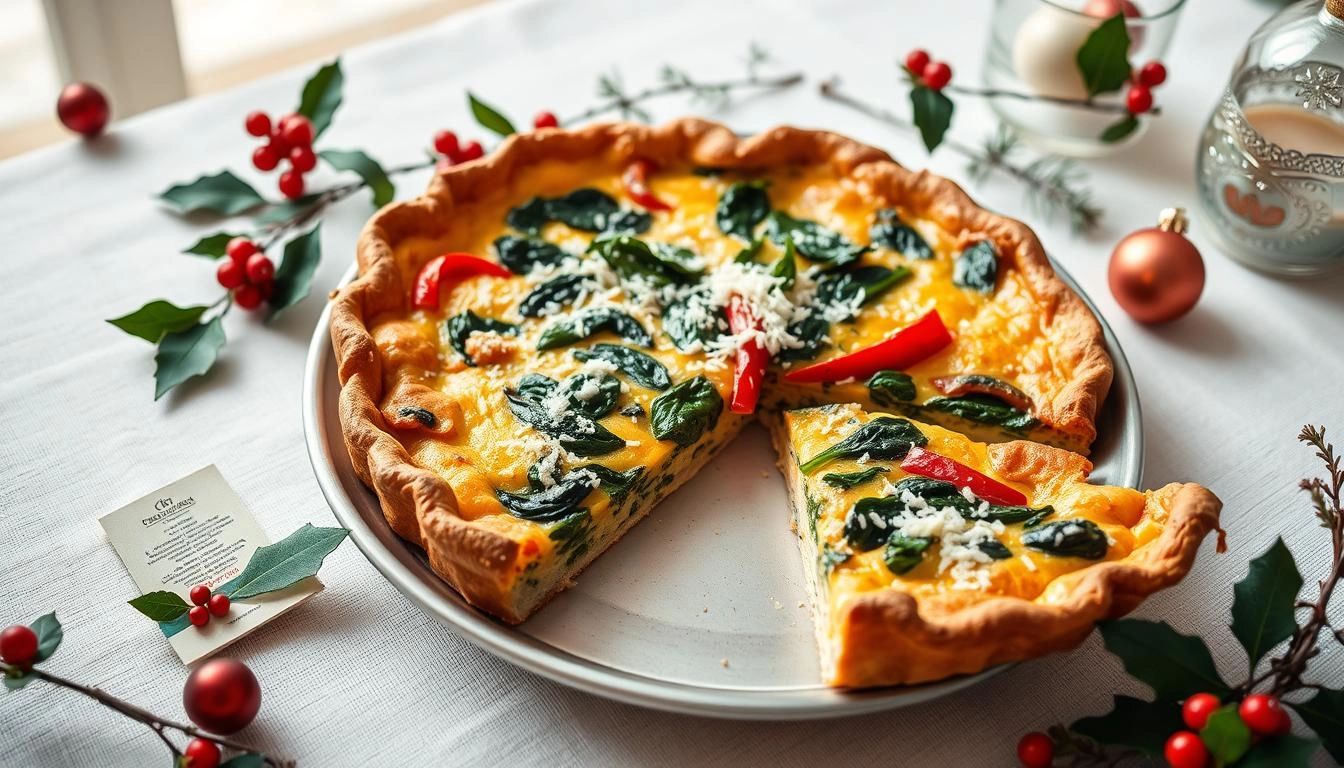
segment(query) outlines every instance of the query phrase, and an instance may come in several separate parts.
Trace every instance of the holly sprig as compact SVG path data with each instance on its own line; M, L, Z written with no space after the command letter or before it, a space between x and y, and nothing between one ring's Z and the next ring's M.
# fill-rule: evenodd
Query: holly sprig
M1249 565L1247 576L1234 585L1229 629L1248 655L1244 681L1234 685L1223 680L1203 637L1181 634L1165 622L1125 618L1098 625L1105 647L1121 661L1127 673L1150 688L1153 696L1144 699L1115 695L1111 712L1050 728L1047 734L1029 733L1019 745L1019 759L1030 768L1049 766L1114 766L1139 764L1151 756L1164 756L1170 765L1210 765L1249 768L1305 768L1321 746L1338 762L1344 763L1344 691L1304 680L1311 661L1323 654L1323 637L1333 646L1344 645L1344 629L1330 619L1331 598L1344 575L1344 468L1334 446L1326 440L1324 428L1307 425L1297 438L1313 448L1326 469L1325 476L1301 481L1321 527L1327 531L1331 554L1325 574L1317 580L1313 600L1298 598L1304 582L1292 554L1280 537ZM1285 706L1293 711L1312 735L1295 735Z

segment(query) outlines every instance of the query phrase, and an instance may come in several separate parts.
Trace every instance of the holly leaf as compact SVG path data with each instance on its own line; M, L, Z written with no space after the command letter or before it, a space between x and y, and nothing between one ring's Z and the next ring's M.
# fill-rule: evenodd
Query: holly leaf
M1231 611L1231 630L1248 653L1250 668L1252 672L1267 651L1292 635L1296 628L1294 604L1303 581L1291 553L1279 537L1265 553L1250 562L1247 576L1234 586L1234 599Z
M477 122L483 127L505 137L517 132L512 123L497 110L481 101L468 91L469 104L472 113Z
M240 600L282 589L317 573L325 557L337 547L350 533L346 528L319 528L306 523L304 526L280 541L256 550L242 572L232 583L229 594L230 599Z
M1237 764L1237 768L1309 768L1312 757L1321 744L1320 740L1301 737L1290 734L1263 740L1253 746Z
M265 763L265 759L263 755L256 753L247 753L237 755L221 764L218 768L262 768Z
M313 125L314 137L320 136L331 123L334 113L342 102L343 74L338 59L320 68L304 85L296 112L307 117Z
M1208 647L1200 637L1180 634L1165 622L1154 622L1136 619L1100 622L1099 628L1107 649L1119 658L1129 674L1152 687L1159 700L1178 701L1194 693L1204 691L1219 695L1227 693L1230 687L1219 677Z
M44 661L52 655L60 644L63 638L63 630L53 611L38 618L29 627L37 635L38 641L37 654L34 658L34 662Z
M199 255L214 259L222 258L225 254L228 243L234 238L241 235L225 232L218 232L201 238L194 244L183 251L183 253Z
M1139 121L1137 117L1131 114L1108 126L1100 135L1100 141L1107 143L1114 143L1122 140L1134 132L1139 126Z
M165 334L182 331L196 324L203 313L207 310L207 306L178 307L165 300L155 300L146 304L139 309L126 315L106 321L128 334L144 339L154 344L158 344Z
M1089 34L1076 54L1076 62L1089 97L1102 93L1119 90L1129 78L1132 70L1127 56L1130 42L1124 15L1119 12L1103 22Z
M177 593L169 591L156 591L141 595L129 601L130 605L149 618L158 622L171 621L178 618L189 610L189 606Z
M159 340L156 357L155 386L155 400L190 378L206 373L213 365L226 340L220 315L207 322L195 325L184 330L168 333Z
M1344 691L1322 688L1310 699L1301 703L1288 703L1308 726L1321 738L1325 748L1337 762L1344 764Z
M911 90L910 95L914 123L919 130L927 151L931 153L940 145L950 125L954 109L953 103L945 94L922 85L917 85Z
M310 293L312 280L321 257L320 223L311 230L289 241L285 246L282 260L275 273L273 291L269 301L270 309L267 319L268 323L283 310L299 302Z
M370 188L373 194L373 202L376 207L380 207L392 201L395 194L395 188L382 166L367 154L358 150L325 150L319 153L320 157L337 170L353 171L361 177Z
M1136 748L1150 755L1162 754L1166 740L1171 733L1182 728L1181 707L1176 702L1164 701L1150 702L1131 697L1116 695L1112 711L1102 716L1083 718L1069 726L1069 730L1091 738L1103 744Z
M263 226L285 222L300 214L317 202L321 196L320 192L302 196L297 199L271 203L267 208L253 217L253 222L258 226Z
M3 679L5 687L9 690L18 690L24 687L36 677L30 673L25 672L16 666L10 666L5 669Z
M158 196L182 213L190 213L198 211L208 211L224 216L232 216L246 211L265 203L264 198L251 186L226 170L212 176L202 176L189 183L173 185Z
M1217 709L1210 715L1206 724L1198 733L1217 765L1228 765L1240 759L1251 746L1251 733L1249 727L1241 720L1235 703Z

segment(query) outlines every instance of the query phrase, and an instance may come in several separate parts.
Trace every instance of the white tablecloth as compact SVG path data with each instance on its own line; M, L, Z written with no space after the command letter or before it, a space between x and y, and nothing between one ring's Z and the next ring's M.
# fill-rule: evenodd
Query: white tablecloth
M299 412L303 356L326 292L347 267L370 201L362 195L335 208L326 219L314 295L269 328L237 311L225 321L229 344L212 375L154 403L151 347L103 323L155 297L206 304L216 295L212 265L177 252L209 229L162 212L151 197L173 182L227 166L245 170L253 142L241 129L245 111L289 109L310 66L233 91L198 99L126 121L97 144L67 143L0 164L3 235L0 359L0 625L56 610L67 631L51 671L107 688L155 711L178 717L184 669L153 626L124 604L137 591L95 522L97 516L213 461L275 537L306 523L333 524L305 456ZM1006 765L1022 732L1107 710L1111 692L1140 693L1094 636L1077 651L1017 666L983 684L921 707L845 720L795 724L748 724L659 713L595 698L523 672L475 648L418 611L347 544L326 562L324 593L233 648L263 683L264 706L246 738L308 766L443 764L591 765L753 763L811 768L843 762L867 765ZM1209 268L1208 288L1193 315L1166 327L1141 328L1121 313L1105 286L1105 263L1112 244L1171 204L1192 205L1195 140L1243 41L1274 5L1246 0L1190 0L1168 59L1172 80L1158 92L1165 114L1137 147L1086 166L1106 215L1102 231L1081 240L1029 213L1019 187L1000 180L970 189L984 204L1030 222L1112 322L1138 378L1146 431L1146 484L1197 479L1221 495L1231 551L1219 558L1208 542L1187 581L1149 600L1138 612L1208 636L1225 675L1240 680L1245 658L1225 625L1233 583L1277 534L1286 536L1311 584L1326 558L1322 536L1294 483L1317 466L1293 438L1304 421L1324 422L1344 441L1343 275L1290 283L1251 273L1228 262L1194 226ZM961 158L943 152L930 160L916 140L818 98L815 83L836 72L855 93L902 109L894 61L918 44L951 61L960 79L974 80L986 41L990 3L799 2L575 2L496 3L417 32L348 52L345 104L324 144L365 148L390 165L416 160L434 130L450 126L475 136L462 92L468 87L521 119L544 107L570 113L593 102L595 77L616 67L631 86L652 82L665 61L706 77L736 75L750 39L768 46L783 69L806 71L810 83L785 94L748 99L718 116L744 131L784 122L835 129L887 148L904 162L965 180ZM66 691L38 684L0 698L0 765L167 765L163 747L147 729ZM992 126L984 110L964 99L953 134L975 142ZM1344 663L1337 645L1314 664L1327 682L1341 683ZM675 97L648 105L656 119L668 119L700 108ZM400 196L414 195L426 180L401 178Z

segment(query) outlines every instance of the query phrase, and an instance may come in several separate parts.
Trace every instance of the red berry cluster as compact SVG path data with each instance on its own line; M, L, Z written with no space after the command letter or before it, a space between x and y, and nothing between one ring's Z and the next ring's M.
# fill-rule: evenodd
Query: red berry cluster
M444 156L444 161L440 164L453 165L478 159L484 155L484 148L479 141L473 140L461 145L455 132L448 130L442 130L434 135L433 144L435 151Z
M1150 61L1131 76L1131 85L1126 95L1126 108L1132 114L1136 115L1148 112L1153 107L1153 100L1152 89L1162 84L1166 80L1167 74L1165 67L1159 61Z
M905 68L911 76L920 79L923 84L934 91L940 91L950 83L952 76L952 70L946 62L932 60L928 52L921 49L915 49L908 54L905 61Z
M209 622L211 615L218 617L223 617L229 612L231 603L228 596L221 593L212 595L208 586L202 584L192 587L189 593L189 597L194 606L188 610L188 618L191 624L197 627L202 627Z
M0 632L0 659L8 664L27 670L36 659L38 652L38 638L36 634L31 628L21 625L13 625Z
M273 126L269 115L261 110L248 113L244 126L250 135L268 139L267 143L256 148L252 155L252 163L259 171L268 172L273 170L284 160L288 160L290 167L280 174L278 185L280 191L286 198L295 199L303 195L305 187L303 174L314 169L318 161L311 145L316 135L313 126L307 117L293 113L283 117Z
M193 738L183 750L183 756L186 760L187 768L218 768L221 758L221 752L218 745L207 739Z
M234 301L241 307L248 310L254 309L272 294L275 269L274 262L249 238L240 236L232 239L226 247L227 258L218 266L217 279L220 285L233 292Z

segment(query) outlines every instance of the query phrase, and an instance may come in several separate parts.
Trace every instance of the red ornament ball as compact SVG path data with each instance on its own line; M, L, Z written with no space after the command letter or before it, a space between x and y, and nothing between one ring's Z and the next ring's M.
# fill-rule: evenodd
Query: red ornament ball
M1017 752L1019 762L1026 768L1047 768L1052 764L1054 753L1054 742L1046 733L1032 732L1025 735L1018 743Z
M7 664L22 666L31 663L36 657L38 653L38 638L36 634L31 628L21 625L13 625L0 632L0 658Z
M1182 717L1185 724L1191 729L1197 731L1203 729L1210 715L1220 707L1221 703L1218 697L1208 693L1196 693L1187 698L1183 704L1182 711Z
M257 716L261 703L261 690L256 678L246 664L232 659L214 659L204 663L190 674L184 686L183 704L188 716L196 725L209 732L228 735L246 727Z
M1208 758L1208 750L1197 733L1189 731L1178 731L1167 740L1164 750L1164 755L1169 765L1173 768L1203 768Z
M1205 282L1205 268L1198 249L1183 236L1187 223L1182 209L1166 209L1159 226L1136 231L1120 241L1116 246L1110 259L1108 276L1111 292L1122 308L1136 320L1145 323L1162 323L1178 318L1192 309L1201 295Z
M86 137L95 137L103 131L110 117L110 106L104 94L95 86L89 83L77 82L65 86L60 93L57 104L57 114L61 123L67 128Z
M219 747L213 742L206 739L196 738L187 744L183 751L183 755L187 760L187 768L217 768L220 762L221 754Z
M1238 713L1242 721L1255 733L1262 735L1274 734L1281 728L1284 721L1287 717L1286 713L1278 699L1266 694L1256 693L1247 696L1239 706Z

